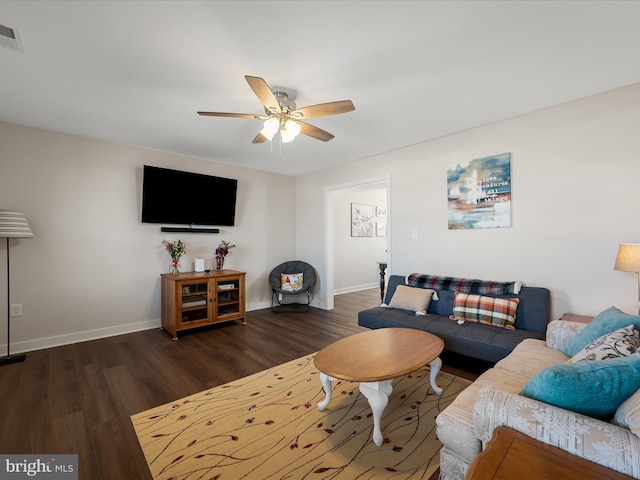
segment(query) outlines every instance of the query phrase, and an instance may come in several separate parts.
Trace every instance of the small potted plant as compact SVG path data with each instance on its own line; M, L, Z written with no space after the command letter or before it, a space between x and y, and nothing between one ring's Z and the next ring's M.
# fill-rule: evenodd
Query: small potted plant
M215 250L216 270L221 270L224 264L224 260L230 249L235 247L235 245L223 240L218 246Z
M186 253L186 247L184 243L180 240L172 241L167 240L163 240L162 244L165 248L169 254L172 260L169 268L169 272L175 274L179 274L181 266L179 262L180 257Z

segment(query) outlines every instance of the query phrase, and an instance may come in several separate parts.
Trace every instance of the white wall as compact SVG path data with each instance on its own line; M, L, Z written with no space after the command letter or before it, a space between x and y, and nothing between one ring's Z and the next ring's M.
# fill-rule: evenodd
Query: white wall
M190 270L195 256L211 259L214 246L223 238L239 245L226 260L226 266L247 272L247 294L249 310L269 306L268 273L274 265L294 257L306 260L317 268L320 276L314 304L324 308L332 305L327 273L333 275L334 257L332 213L328 215L327 191L341 185L365 183L370 179L386 179L389 183L390 251L391 274L417 272L501 280L517 280L551 289L554 318L567 311L592 315L613 304L633 314L637 297L637 275L612 270L617 247L620 242L640 242L638 222L640 159L640 83L618 90L296 178L265 173L229 165L8 124L0 122L0 208L18 208L26 214L36 237L11 241L12 303L22 303L24 315L12 320L12 352L23 351L158 326L160 314L159 274L166 272L170 260L159 244L165 236L156 225L140 224L141 168L147 164L239 179L237 226L223 228L219 235L179 234L190 250L182 263ZM512 227L503 229L447 230L446 170L455 163L502 152L512 153ZM0 344L6 344L6 261L0 260ZM0 258L6 258L6 242L0 241ZM348 266L351 259L341 259L340 265ZM412 229L418 230L418 238L411 238Z
M320 257L331 249L320 225L313 225L308 219L321 218L326 188L332 185L357 181L364 177L390 177L391 273L404 275L413 272L468 277L502 281L521 280L530 285L550 288L552 295L552 314L555 319L565 312L593 315L613 304L630 313L636 313L637 275L613 270L618 243L640 241L639 213L640 199L640 83L631 86L511 119L296 178L297 206L297 240L299 256ZM511 152L512 196L512 227L500 229L448 230L446 172L454 163L504 152ZM326 306L330 294L324 284L318 301ZM317 258L315 262L329 272L332 267ZM418 237L412 238L411 229L417 229Z
M269 307L270 299L267 277L273 267L295 254L295 178L267 173L172 154L125 146L4 123L0 123L0 208L15 208L24 212L34 233L34 239L11 239L11 303L23 304L23 316L12 319L12 353L159 326L160 322L160 274L167 272L170 259L160 243L167 236L186 242L188 254L180 260L185 272L193 269L193 258L202 256L211 263L214 249L223 238L237 245L226 259L224 267L247 272L247 309ZM221 234L162 234L159 225L140 224L142 168L146 164L238 179L236 227L221 227ZM6 240L0 240L0 344L6 344Z
M376 222L385 221L388 219L376 217L376 207L382 207L386 209L387 191L383 188L368 189L354 188L347 188L336 191L333 197L334 226L333 230L334 252L333 258L334 264L334 293L344 293L379 286L379 273L377 261L386 261L387 238L375 235ZM373 206L373 237L351 237L351 206L352 202Z

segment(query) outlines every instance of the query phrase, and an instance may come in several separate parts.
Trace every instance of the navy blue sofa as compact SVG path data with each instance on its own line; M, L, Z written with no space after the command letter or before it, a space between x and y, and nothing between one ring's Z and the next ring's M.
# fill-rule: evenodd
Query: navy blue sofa
M480 323L468 322L460 324L449 318L453 311L454 291L436 289L439 300L431 301L427 315L415 315L415 312L387 307L377 307L358 312L358 325L373 329L392 327L414 328L432 333L444 341L446 351L452 352L494 363L505 357L522 341L528 338L545 339L547 325L550 319L550 292L546 288L522 286L518 294L493 296L520 298L516 314L515 331ZM405 277L398 275L390 275L384 303L389 304L398 285L405 285Z

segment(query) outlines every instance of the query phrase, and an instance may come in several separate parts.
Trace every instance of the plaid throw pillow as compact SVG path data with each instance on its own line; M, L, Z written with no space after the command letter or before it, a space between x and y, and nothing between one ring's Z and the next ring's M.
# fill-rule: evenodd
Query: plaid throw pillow
M473 294L469 294L456 292L454 302L453 315L450 317L459 322L470 321L504 328L514 330L515 326L516 310L520 300L515 298L497 298Z

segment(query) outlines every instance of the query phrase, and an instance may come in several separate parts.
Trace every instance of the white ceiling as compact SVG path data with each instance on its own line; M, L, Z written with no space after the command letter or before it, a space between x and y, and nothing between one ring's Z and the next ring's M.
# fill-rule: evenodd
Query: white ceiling
M407 146L640 81L640 1L159 1L0 1L0 24L21 31L26 53L0 47L0 120L125 144L134 145L295 176ZM292 143L281 146L251 143L262 124L256 120L197 116L199 110L263 114L261 104L244 79L244 75L262 76L273 89L287 91L300 107L337 100L352 99L356 111L307 121L336 135L326 143L301 135Z

